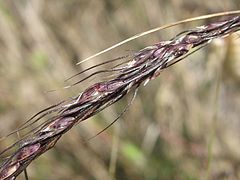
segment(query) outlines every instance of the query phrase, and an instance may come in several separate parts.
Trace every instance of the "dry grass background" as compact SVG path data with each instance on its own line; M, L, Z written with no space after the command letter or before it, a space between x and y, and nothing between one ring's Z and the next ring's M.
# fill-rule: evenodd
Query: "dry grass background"
M96 116L76 126L60 140L56 147L33 162L28 168L29 179L152 179L240 179L240 173L240 123L239 119L240 115L240 43L239 36L236 34L228 38L215 41L209 46L189 57L185 60L166 70L158 78L141 89L129 111L115 124L111 128L95 138L84 144L85 140L95 134L113 120L126 104L129 97L125 99ZM76 62L128 37L151 28L186 18L215 12L240 9L240 4L238 0L230 0L226 1L218 0L168 0L137 0L131 1L93 0L89 1L81 0L24 0L12 1L0 1L0 136L10 132L36 112L63 99L76 95L86 86L103 77L97 77L91 81L67 90L59 90L51 93L45 91L61 88L64 84L64 80L80 70L108 59L115 58L172 36L185 29L201 25L205 21L190 23L165 30L134 41L80 66L75 66ZM12 137L0 142L0 150L4 148L18 137ZM22 175L18 179L24 179Z

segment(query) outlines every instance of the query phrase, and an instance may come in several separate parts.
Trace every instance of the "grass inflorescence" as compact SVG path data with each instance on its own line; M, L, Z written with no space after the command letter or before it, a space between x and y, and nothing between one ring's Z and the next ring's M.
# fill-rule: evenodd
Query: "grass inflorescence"
M120 63L112 68L100 70L95 72L89 76L72 84L70 87L78 84L97 74L110 72L114 74L106 80L94 84L87 88L79 95L69 100L65 100L57 104L47 108L39 112L6 137L22 131L46 117L49 117L33 129L25 134L21 139L0 153L3 156L12 149L17 149L0 165L0 179L13 179L19 175L33 160L53 147L63 134L67 132L76 124L85 120L94 115L123 98L127 94L132 91L135 92L132 99L133 101L138 89L141 85L145 85L151 80L157 77L163 70L184 59L189 55L210 43L213 40L217 38L223 38L235 32L239 31L240 27L240 16L233 16L221 21L217 21L179 33L173 38L167 41L161 41L153 45L144 48L130 56L126 56L114 59L91 67L81 72L70 78L73 79L77 77L82 73L86 71L114 61L120 61ZM120 60L128 60L124 62ZM127 111L127 107L123 112Z

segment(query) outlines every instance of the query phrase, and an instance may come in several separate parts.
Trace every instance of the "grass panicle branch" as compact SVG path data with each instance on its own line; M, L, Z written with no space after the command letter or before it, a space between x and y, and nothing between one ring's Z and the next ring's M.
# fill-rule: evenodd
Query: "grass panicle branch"
M14 148L17 148L13 152L0 166L0 179L14 179L36 158L53 147L63 134L67 132L76 124L85 120L101 111L119 100L131 91L135 91L135 93L141 84L145 85L160 74L162 70L185 58L192 53L208 44L213 40L217 38L223 38L239 30L240 28L240 16L235 16L223 21L215 22L182 32L170 40L168 41L162 41L147 47L135 53L131 59L126 62L113 67L110 69L96 72L89 76L104 72L113 72L114 76L108 80L96 83L86 89L78 96L45 109L34 116L15 131L8 135L16 133L35 123L46 116L51 115L48 119L39 125L34 129L25 134L22 138L11 146L2 151L0 155L2 155ZM73 84L74 85L78 84L83 81L81 80Z

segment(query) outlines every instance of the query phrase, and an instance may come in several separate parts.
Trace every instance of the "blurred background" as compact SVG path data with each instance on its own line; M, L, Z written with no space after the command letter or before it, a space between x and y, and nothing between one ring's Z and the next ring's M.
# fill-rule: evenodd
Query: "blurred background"
M76 126L63 136L53 149L44 154L28 166L27 170L30 180L57 179L90 179L107 180L113 179L126 180L145 179L149 180L166 179L240 179L240 62L240 41L238 33L224 39L215 40L208 46L192 55L185 60L164 71L158 78L141 88L136 99L128 112L110 128L93 139L88 140L111 122L117 116L130 100L130 95L101 113ZM92 65L133 52L162 40L166 40L184 30L202 25L208 21L199 21L178 26L137 39L106 54L78 66L75 65L78 61L131 36L158 26L195 16L223 11L235 10L240 8L240 0L230 0L226 1L218 0L135 0L131 1L123 0L23 0L14 1L10 0L6 1L0 0L0 133L1 137L15 129L34 114L43 109L64 99L77 95L88 86L104 77L99 76L72 88L63 91L64 81L70 76ZM0 151L5 148L18 138L15 134L0 142ZM24 175L20 175L18 179L24 179ZM84 74L80 78L89 75L89 72ZM49 93L53 88L58 90Z

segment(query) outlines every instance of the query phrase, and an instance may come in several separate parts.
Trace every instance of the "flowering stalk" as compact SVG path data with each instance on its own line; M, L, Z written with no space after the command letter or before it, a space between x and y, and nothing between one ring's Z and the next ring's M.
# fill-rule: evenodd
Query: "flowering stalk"
M40 112L33 117L12 134L22 130L38 121L49 114L52 116L33 130L25 135L22 139L3 151L0 155L4 154L12 148L16 148L15 152L4 161L0 167L0 179L14 179L36 158L53 147L63 134L69 131L73 126L82 121L83 121L101 111L119 100L131 91L133 90L137 90L141 84L145 85L151 80L158 76L162 70L174 64L200 48L210 43L213 39L225 37L239 30L240 28L240 16L235 16L224 21L216 22L189 30L182 32L172 39L168 41L162 41L151 46L149 46L135 53L131 59L128 62L120 64L110 69L96 72L89 76L92 76L104 72L113 72L114 76L108 80L96 83L89 87L78 96L70 100L62 102L56 105L50 107ZM86 80L86 78L75 83L74 85ZM106 63L102 63L98 66L105 64Z

